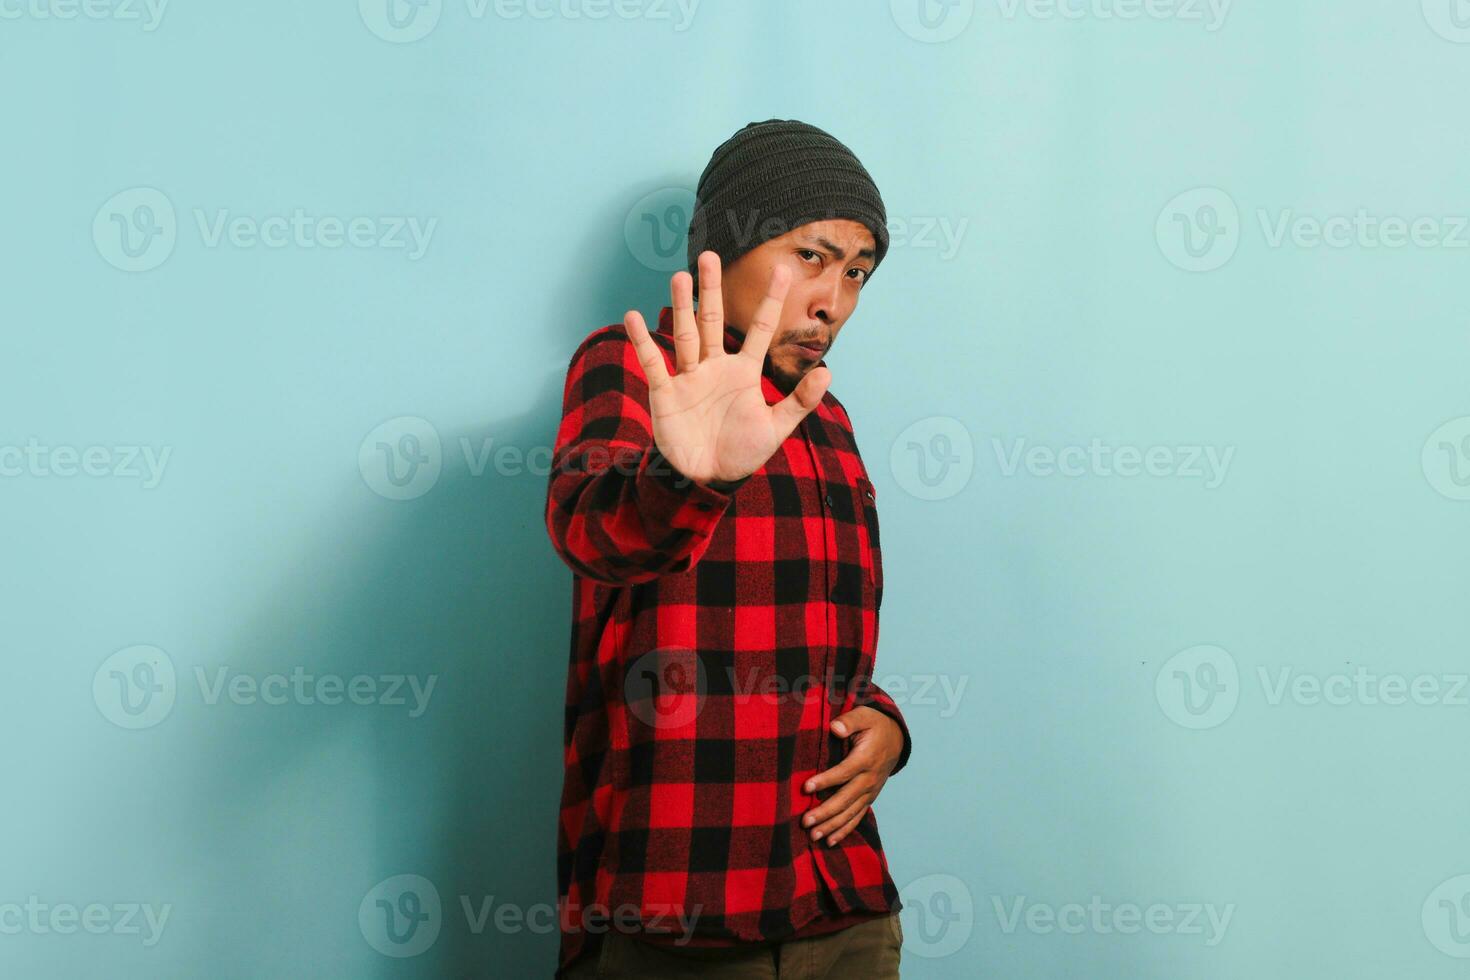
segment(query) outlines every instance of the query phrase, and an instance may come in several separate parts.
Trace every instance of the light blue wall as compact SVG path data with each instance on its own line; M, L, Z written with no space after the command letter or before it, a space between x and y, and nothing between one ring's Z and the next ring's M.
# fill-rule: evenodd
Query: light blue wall
M4 806L0 807L0 973L7 977L491 977L549 975L570 573L550 551L539 509L570 351L589 330L667 302L667 271L643 217L680 208L713 147L747 121L798 117L851 145L880 183L895 243L829 361L877 485L886 548L880 679L906 704L913 762L877 804L893 871L909 906L905 977L1460 978L1470 955L1465 522L1470 518L1470 44L1451 3L959 0L927 12L912 3L430 0L397 34L371 2L170 2L152 25L142 0L0 0L5 174L0 300ZM432 945L393 945L376 926L376 898L439 895ZM410 677L428 704L357 680L360 701L328 705L274 684L295 672L350 685L354 677ZM315 247L213 238L302 212ZM370 246L323 247L318 221L363 219ZM389 481L378 443L426 460L405 485ZM427 247L379 245L397 219L414 219ZM1118 475L1118 449L1155 474Z

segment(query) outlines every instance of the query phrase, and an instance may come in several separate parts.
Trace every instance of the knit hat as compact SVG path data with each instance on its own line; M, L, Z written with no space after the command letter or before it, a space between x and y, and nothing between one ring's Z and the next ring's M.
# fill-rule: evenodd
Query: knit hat
M820 220L852 219L868 227L875 239L874 272L890 245L884 204L871 176L848 147L818 127L795 120L772 119L748 124L715 149L698 182L687 247L688 270L698 282L697 258L705 249L716 251L724 268L745 253L804 224Z

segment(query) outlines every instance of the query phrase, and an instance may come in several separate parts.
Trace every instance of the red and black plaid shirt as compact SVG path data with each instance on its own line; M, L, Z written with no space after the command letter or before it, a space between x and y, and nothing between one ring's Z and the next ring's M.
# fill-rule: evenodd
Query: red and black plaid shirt
M882 710L903 728L902 769L912 749L908 729L894 700L872 682L883 580L875 496L844 408L829 392L764 465L727 492L698 484L680 474L653 444L646 380L624 325L597 329L578 346L569 367L547 494L546 521L554 547L574 572L572 637L565 706L564 779L558 828L560 968L591 949L607 928L685 931L706 944L788 939L864 914L885 914L901 908L871 809L837 846L812 841L800 818L836 790L805 794L802 783L842 760L846 745L827 727L833 718L861 704ZM671 307L663 307L653 337L674 374ZM761 386L770 405L782 399L767 363ZM725 349L738 352L743 336L727 324Z

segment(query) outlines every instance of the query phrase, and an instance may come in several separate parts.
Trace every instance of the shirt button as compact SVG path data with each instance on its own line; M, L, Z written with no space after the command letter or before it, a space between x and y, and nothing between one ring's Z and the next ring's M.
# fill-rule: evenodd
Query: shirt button
M829 508L833 506L833 496L829 491L824 498L826 503Z

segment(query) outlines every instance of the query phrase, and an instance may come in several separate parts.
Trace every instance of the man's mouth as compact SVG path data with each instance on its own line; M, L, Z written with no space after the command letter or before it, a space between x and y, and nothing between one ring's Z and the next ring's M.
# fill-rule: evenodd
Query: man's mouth
M808 342L792 342L792 346L804 357L812 359L818 359L825 353L826 345L816 341Z

